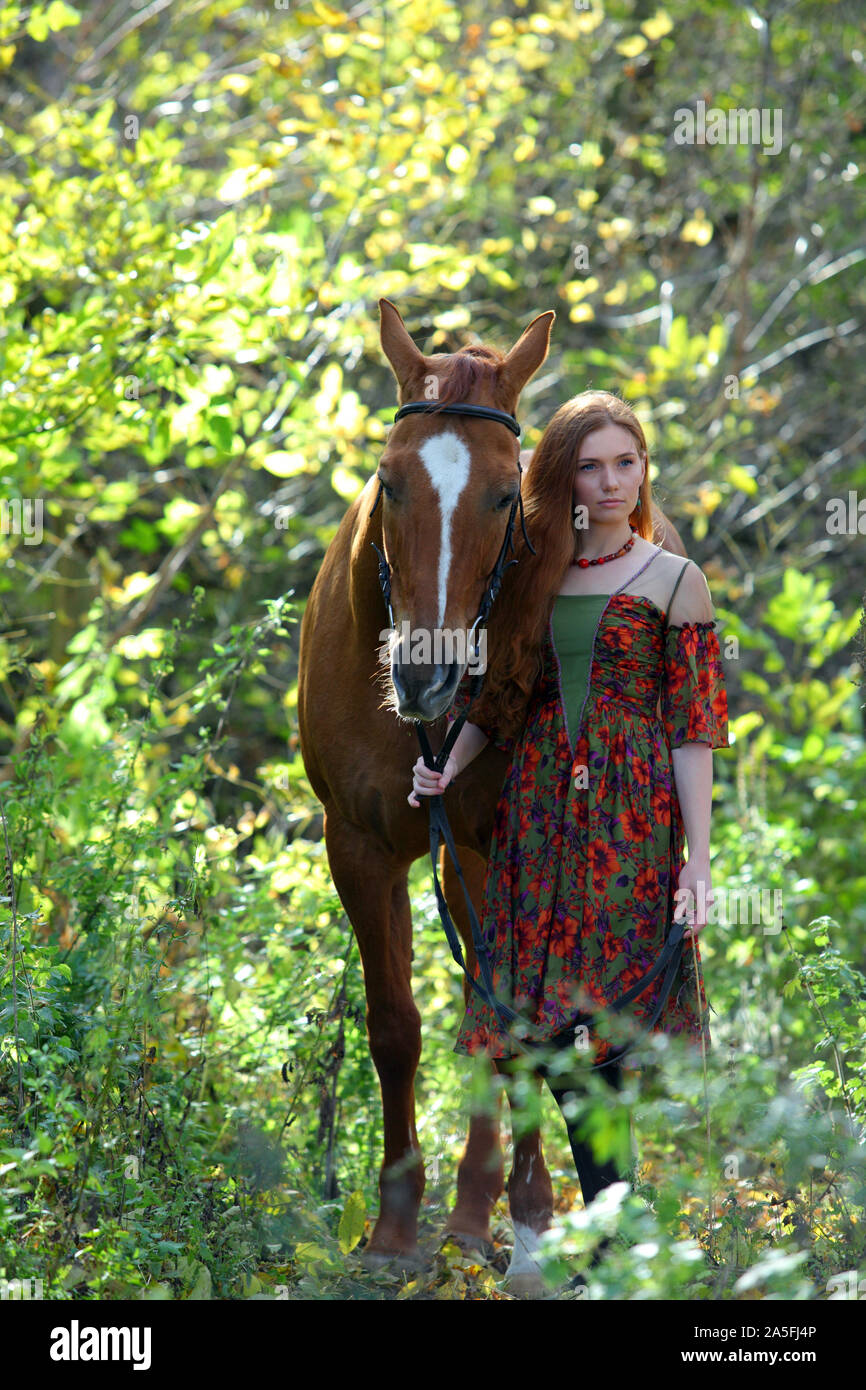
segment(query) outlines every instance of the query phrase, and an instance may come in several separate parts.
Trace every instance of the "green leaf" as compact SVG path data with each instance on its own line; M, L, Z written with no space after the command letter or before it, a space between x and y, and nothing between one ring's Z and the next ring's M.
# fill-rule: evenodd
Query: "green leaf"
M338 1229L338 1242L341 1250L344 1254L348 1254L355 1248L364 1232L366 1213L364 1194L360 1189L351 1194L346 1203L341 1217Z
M233 426L230 417L212 412L207 415L205 422L205 430L208 437L222 452L231 452L233 436Z

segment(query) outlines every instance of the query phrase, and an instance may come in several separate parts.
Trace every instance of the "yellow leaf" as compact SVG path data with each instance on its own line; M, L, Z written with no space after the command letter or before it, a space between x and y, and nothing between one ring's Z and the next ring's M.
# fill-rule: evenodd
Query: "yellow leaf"
M685 224L680 234L680 239L686 242L691 242L701 246L706 245L713 237L713 225L708 219L703 209L698 208L692 218Z
M339 466L333 470L331 477L331 484L335 491L348 502L354 500L363 489L364 481L354 473Z
M230 827L222 826L208 826L204 833L204 837L210 850L216 855L229 854L233 852L237 845L239 837L236 831Z
M598 277L590 276L585 279L568 282L563 291L563 296L568 302L573 304L581 300L586 296L595 292L599 287Z
M579 33L586 35L592 33L602 22L605 17L604 8L600 6L598 8L594 8L581 12L576 16L575 25Z
M274 178L274 171L257 165L251 165L233 170L223 181L217 190L216 196L222 201L229 203L239 201L271 183Z
M637 56L647 48L647 39L642 35L635 35L619 41L615 46L616 51L626 57L632 58Z
M532 157L536 150L536 142L534 137L530 135L523 135L518 142L514 149L512 156L513 161L517 163L524 162Z
M155 657L161 655L164 648L164 640L165 634L162 629L148 628L137 634L131 634L119 640L116 644L115 650L127 660L137 660L149 656Z
M449 149L445 162L449 170L454 173L459 173L466 165L469 161L470 157L469 152L464 145L458 143L454 145Z
M117 601L128 603L148 592L153 586L156 581L155 576L142 572L135 572L128 575L121 586L110 591L111 598Z
M643 33L652 41L657 40L673 30L673 22L668 14L664 9L660 9L649 19L643 22L640 26Z
M245 95L249 90L252 84L250 77L244 74L234 73L224 75L220 82L220 87L230 91L236 95Z
M441 92L445 79L441 68L437 64L430 62L423 69L415 72L415 87L422 94L431 94Z
M264 468L275 476L280 477L289 477L305 470L306 463L305 456L300 452L273 451L266 456L263 461Z
M705 515L711 515L723 501L721 491L713 484L707 483L699 485L698 494L698 499L701 512Z
M391 118L391 123L400 126L412 127L420 124L422 119L422 115L420 107L415 104L409 104L394 114Z
M322 41L322 48L326 57L339 57L351 47L352 39L348 34L328 33L323 36Z
M598 224L598 233L604 239L612 238L625 239L633 229L634 225L631 219L624 217L616 217L609 221Z
M342 12L328 5L321 0L313 0L313 8L315 12L324 22L335 25L340 25L346 23L346 15Z
M731 464L727 471L727 479L734 487L750 495L754 495L758 490L758 483L754 476L739 464Z
M424 269L442 258L443 250L439 246L423 243L409 243L408 247L410 259L410 271Z
M471 267L464 264L449 271L440 271L439 280L442 286L455 292L465 287L471 276Z

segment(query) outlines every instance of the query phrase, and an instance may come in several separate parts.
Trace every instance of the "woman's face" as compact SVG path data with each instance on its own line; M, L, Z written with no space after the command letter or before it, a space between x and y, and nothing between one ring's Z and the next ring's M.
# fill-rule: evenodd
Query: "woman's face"
M584 437L579 449L574 485L574 505L586 505L588 522L626 521L636 505L639 489L645 473L646 465L637 441L623 426L608 424ZM617 499L620 504L613 506L601 505L608 499Z

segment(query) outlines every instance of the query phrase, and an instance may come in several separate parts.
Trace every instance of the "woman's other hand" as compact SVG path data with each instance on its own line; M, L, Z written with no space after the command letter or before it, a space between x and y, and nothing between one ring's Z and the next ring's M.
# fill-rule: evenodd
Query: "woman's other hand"
M689 920L683 939L687 943L697 938L707 923L707 909L714 901L711 883L711 871L709 859L702 857L692 857L684 866L678 880L677 902L674 911L674 920Z
M413 769L413 789L408 798L409 804L416 808L420 807L420 803L417 799L418 795L436 795L444 791L457 774L458 768L453 756L449 756L442 772L436 772L429 768L420 756Z

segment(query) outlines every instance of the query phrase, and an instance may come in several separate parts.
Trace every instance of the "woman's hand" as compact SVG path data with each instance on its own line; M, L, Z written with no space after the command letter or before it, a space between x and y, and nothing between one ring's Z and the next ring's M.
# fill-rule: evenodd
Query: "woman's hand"
M707 908L715 901L711 885L711 871L709 858L704 856L690 857L683 868L678 881L678 899L674 911L674 920L682 920L692 917L683 937L685 943L691 942L692 938L696 940L706 924Z
M452 755L446 761L444 770L440 773L429 768L420 756L413 769L413 789L408 798L409 804L416 808L420 807L420 803L417 799L417 795L436 795L443 791L452 782L458 771L458 767Z

